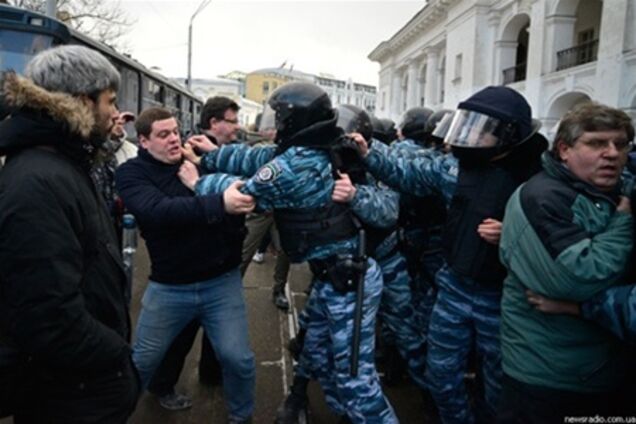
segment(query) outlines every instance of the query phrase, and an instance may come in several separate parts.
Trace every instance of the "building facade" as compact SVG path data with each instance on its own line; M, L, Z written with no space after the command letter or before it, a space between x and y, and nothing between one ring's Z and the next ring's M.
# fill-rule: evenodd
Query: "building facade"
M193 77L191 87L192 92L202 99L204 100L211 97L218 96L224 96L234 99L238 99L242 94L242 82L235 80L220 78L202 79ZM180 78L175 80L185 85L185 79Z
M374 114L376 103L376 87L369 85L354 82L350 79L345 81L333 77L329 75L315 75L281 67L261 69L247 74L245 83L246 89L246 98L263 104L274 90L285 83L292 81L304 81L316 84L325 90L329 96L334 106L342 104L352 104Z
M410 21L388 40L381 43L368 55L370 59L380 63L377 116L397 119L409 107L454 108L459 102L485 86L504 84L522 93L532 106L534 116L543 122L542 131L549 134L564 113L582 101L592 100L623 109L636 119L636 0L428 0L427 4Z

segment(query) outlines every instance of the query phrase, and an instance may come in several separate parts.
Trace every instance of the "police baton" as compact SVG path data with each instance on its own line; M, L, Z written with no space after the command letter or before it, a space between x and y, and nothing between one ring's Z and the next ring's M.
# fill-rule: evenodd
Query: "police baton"
M364 286L367 262L366 257L366 234L364 229L360 227L359 234L359 242L357 259L360 265L357 288L356 289L356 301L354 315L351 360L350 376L356 377L358 373L358 368L360 345L361 332L363 308L364 294Z

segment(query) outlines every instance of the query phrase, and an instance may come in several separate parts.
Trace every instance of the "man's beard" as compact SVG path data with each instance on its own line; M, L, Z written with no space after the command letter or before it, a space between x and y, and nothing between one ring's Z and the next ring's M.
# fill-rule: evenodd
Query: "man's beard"
M91 131L89 137L85 141L83 147L92 162L100 162L107 155L112 154L106 143L108 139L108 132L104 131L103 127L95 125Z
M87 152L92 160L98 159L100 149L101 150L109 150L105 144L109 137L111 131L115 123L110 119L106 120L101 117L98 110L94 110L94 116L95 124L92 129L90 134L83 147ZM107 128L109 122L111 125Z

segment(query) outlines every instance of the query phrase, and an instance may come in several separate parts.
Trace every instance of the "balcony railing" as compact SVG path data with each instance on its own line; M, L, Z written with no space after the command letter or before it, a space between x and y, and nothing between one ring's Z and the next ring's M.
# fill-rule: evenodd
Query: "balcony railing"
M505 85L520 81L526 80L526 63L524 62L512 67L503 70L503 84Z
M557 66L556 71L565 69L587 63L592 62L597 60L598 48L598 44L599 40L597 39L580 45L557 52Z

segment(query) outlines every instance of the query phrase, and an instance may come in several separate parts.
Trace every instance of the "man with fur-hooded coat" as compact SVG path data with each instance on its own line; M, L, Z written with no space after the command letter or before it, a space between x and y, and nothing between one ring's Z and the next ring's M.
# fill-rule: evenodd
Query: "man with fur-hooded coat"
M40 52L26 65L26 79L11 73L5 77L4 88L7 102L15 108L11 116L0 123L0 155L7 155L5 167L0 175L0 350L15 352L16 364L1 364L9 370L22 369L23 373L12 389L20 394L14 410L16 422L80 423L91 422L124 423L134 408L139 390L136 374L130 358L128 312L124 298L126 279L113 227L103 201L93 185L88 172L94 161L97 148L109 133L117 116L115 101L120 78L114 67L99 53L80 46L64 46Z

